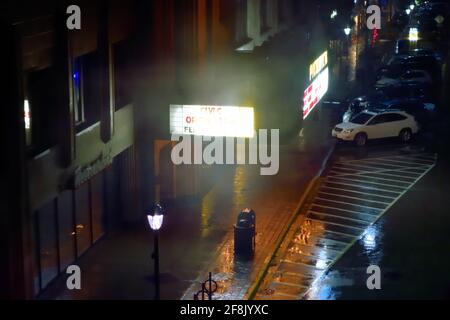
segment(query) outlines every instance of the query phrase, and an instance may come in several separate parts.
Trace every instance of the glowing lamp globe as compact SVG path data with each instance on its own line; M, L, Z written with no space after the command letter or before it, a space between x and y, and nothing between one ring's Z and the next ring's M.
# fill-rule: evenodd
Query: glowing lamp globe
M164 215L161 205L157 204L151 214L148 214L147 217L149 225L152 230L157 231L162 227Z

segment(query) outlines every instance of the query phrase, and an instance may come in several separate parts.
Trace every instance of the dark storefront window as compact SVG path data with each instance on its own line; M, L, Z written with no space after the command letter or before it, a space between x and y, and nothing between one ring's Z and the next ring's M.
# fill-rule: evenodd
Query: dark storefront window
M55 201L51 201L42 208L38 212L39 258L40 264L41 288L46 287L50 281L56 277L58 273L58 253L57 249L56 222Z
M96 175L91 181L91 201L92 223L92 234L94 243L103 236L105 231L104 228L104 202L103 193L104 187L103 183L104 175Z
M59 246L60 254L59 252L60 267L62 271L72 262L73 262L76 256L75 247L75 231L74 224L75 226L73 207L73 193L70 191L65 191L59 195L58 200L58 229Z
M74 61L72 74L73 80L73 93L76 129L79 132L87 128L100 121L101 96L100 92L102 88L100 84L100 78L99 74L100 70L99 63L99 55L97 51L95 51L76 58Z
M114 84L115 106L116 111L132 102L132 90L133 86L131 74L130 43L127 41L123 41L113 45L114 73Z
M57 130L56 114L57 110L56 105L56 96L54 90L54 74L52 68L45 68L47 69L38 70L28 73L24 82L26 84L25 88L24 113L25 126L27 134L27 144L34 155L38 154L52 147L56 144L56 128Z
M237 44L243 44L248 40L247 31L247 0L237 0L236 21L235 40Z
M104 178L105 172L101 172L76 190L68 190L61 193L55 199L50 201L35 212L34 227L34 239L35 265L34 272L35 293L38 294L48 286L59 274L64 273L67 267L71 264L105 234L105 229Z
M287 5L286 0L279 0L277 4L278 6L278 19L279 23L282 23L286 21L286 10L285 6Z
M207 52L209 58L212 54L213 44L213 5L211 1L207 1L206 4L206 32L207 32L206 36L206 40Z
M33 261L33 277L34 295L38 295L41 289L40 284L40 266L39 241L38 224L39 224L37 211L33 217L32 226L32 239Z
M268 0L261 0L260 3L260 27L261 33L262 33L266 32L269 28L268 17Z
M89 247L91 243L91 233L90 226L91 228L90 217L89 188L89 184L84 182L75 192L76 223L76 229L77 249L78 256L82 255Z

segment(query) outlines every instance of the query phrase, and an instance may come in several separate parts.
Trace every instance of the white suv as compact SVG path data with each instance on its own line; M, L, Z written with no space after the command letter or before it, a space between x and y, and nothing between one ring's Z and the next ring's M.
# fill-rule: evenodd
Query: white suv
M375 139L391 137L399 137L403 142L407 142L411 140L413 134L417 133L419 129L418 125L414 117L403 111L372 111L366 110L357 115L349 122L341 123L335 126L332 131L332 136L345 141L354 141L357 146L364 146L369 139Z

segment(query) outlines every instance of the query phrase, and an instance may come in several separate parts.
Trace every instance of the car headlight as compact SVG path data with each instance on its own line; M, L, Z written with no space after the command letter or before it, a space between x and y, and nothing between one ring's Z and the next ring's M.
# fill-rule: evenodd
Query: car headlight
M348 134L353 132L355 130L353 129L347 129L343 130L343 132L344 133Z

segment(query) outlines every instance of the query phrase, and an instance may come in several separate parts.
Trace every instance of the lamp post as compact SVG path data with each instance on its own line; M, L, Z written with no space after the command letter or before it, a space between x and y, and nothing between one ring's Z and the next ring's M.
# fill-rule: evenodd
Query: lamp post
M342 78L342 72L345 78L344 79L345 81L347 78L347 71L346 73L347 68L348 59L350 43L349 42L349 36L351 32L351 28L349 27L347 27L343 29L345 36L345 43L343 51L343 55L342 55L341 54L340 69L341 76ZM346 57L345 66L346 70L342 70L344 66L343 63L343 56L344 54Z
M160 300L160 286L159 263L159 246L158 242L159 238L159 231L162 226L164 215L163 209L161 205L157 204L154 209L151 213L147 215L148 221L149 224L154 233L154 251L152 255L155 264L154 267L155 296L155 300Z

